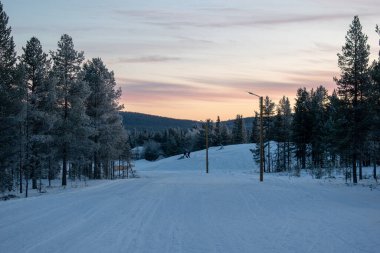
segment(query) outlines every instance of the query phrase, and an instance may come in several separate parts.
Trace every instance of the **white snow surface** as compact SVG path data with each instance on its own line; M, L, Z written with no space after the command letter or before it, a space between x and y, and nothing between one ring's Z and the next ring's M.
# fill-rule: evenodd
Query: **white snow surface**
M136 161L136 169L141 177L136 179L110 181L74 191L0 202L0 252L8 253L27 252L139 252L169 253L192 252L202 253L303 252L380 252L380 187L370 188L363 184L355 186L345 184L343 180L317 180L307 176L299 178L273 174L265 174L263 183L258 180L257 165L253 165L252 156L249 150L252 146L247 144L210 149L210 174L205 174L205 151L194 152L189 159L178 159L182 156L173 157L154 162Z

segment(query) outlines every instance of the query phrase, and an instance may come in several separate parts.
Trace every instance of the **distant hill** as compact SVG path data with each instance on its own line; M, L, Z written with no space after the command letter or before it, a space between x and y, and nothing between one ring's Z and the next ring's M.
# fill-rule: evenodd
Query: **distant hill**
M128 130L133 130L135 129L141 131L147 130L148 131L159 131L171 128L189 129L200 124L200 122L191 120L184 120L171 118L152 115L140 113L132 112L120 112L123 120L124 127Z
M244 123L247 130L251 130L253 125L253 123L255 119L254 117L246 117L248 118L243 118ZM232 120L223 121L222 123L226 124L227 127L231 129L232 129L233 125L235 120L234 119Z
M165 117L146 114L134 112L120 112L123 120L124 127L128 130L133 130L135 129L141 131L161 131L166 129L173 128L189 129L195 126L200 126L201 122L200 121L188 120L177 119ZM248 129L251 130L252 128L252 122L254 121L254 117L248 117L243 119L247 130ZM226 121L221 122L225 124L231 129L232 129L235 120L228 120Z

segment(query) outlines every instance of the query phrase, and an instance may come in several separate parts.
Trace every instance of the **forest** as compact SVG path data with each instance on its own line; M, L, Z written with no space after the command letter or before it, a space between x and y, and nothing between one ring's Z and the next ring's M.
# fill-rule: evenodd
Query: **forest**
M231 128L218 117L215 122L209 119L190 129L173 128L157 131L126 130L119 112L124 108L119 102L122 90L117 86L113 72L107 68L101 58L85 59L84 52L76 50L71 36L64 33L58 41L56 50L45 53L38 38L32 37L22 48L22 52L16 52L8 17L0 2L0 192L17 190L27 196L30 182L32 190L41 187L43 178L49 181L60 177L63 186L67 186L67 179L114 179L115 160L122 160L130 164L132 156L131 148L144 146L144 159L153 160L205 148L205 130L207 125L210 146L220 146L244 143L258 143L259 119L257 111L251 129L245 126L243 116L238 114ZM355 16L347 32L346 41L338 55L338 65L341 75L333 77L338 88L330 93L322 85L314 89L298 88L294 107L286 96L276 103L268 96L264 98L263 113L263 122L265 138L265 172L312 170L317 177L330 172L332 168L343 168L354 184L363 178L362 166L373 166L373 176L376 180L376 167L380 161L380 61L369 62L370 49L358 17ZM253 147L252 154L254 160L258 160L258 150ZM377 26L375 32L380 33Z
M67 179L88 179L113 178L114 160L129 161L130 153L126 134L119 111L124 107L118 101L121 95L121 89L116 88L114 73L108 69L100 58L85 60L84 53L75 49L73 39L68 34L63 34L57 44L57 50L45 53L38 38L32 37L22 49L21 55L17 55L10 27L8 25L8 17L0 3L0 147L0 192L10 191L18 189L20 193L24 192L28 197L29 181L32 185L31 189L41 189L42 184L41 179L48 179L49 186L52 180L60 176L62 180L62 186L67 186Z

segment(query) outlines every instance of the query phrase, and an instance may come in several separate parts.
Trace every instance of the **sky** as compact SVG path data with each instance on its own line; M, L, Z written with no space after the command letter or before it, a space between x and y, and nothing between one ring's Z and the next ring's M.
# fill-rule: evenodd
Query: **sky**
M214 119L219 115L221 120L234 119L238 113L249 118L259 106L258 98L248 95L247 90L262 96L268 96L276 103L286 95L293 104L297 88L304 87L310 89L322 85L331 92L336 86L332 78L341 74L337 64L337 56L345 42L345 36L354 16L358 15L371 47L371 61L378 58L379 37L375 32L375 26L380 23L380 5L377 0L268 0L264 1L250 0L152 0L148 1L116 0L32 0L1 0L4 9L7 14L19 56L28 40L34 35L38 38L46 52L57 50L57 41L64 33L72 35L76 51L84 51L87 60L100 56L110 70L114 71L116 80L123 93L120 103L125 105L124 110L176 118L199 120Z

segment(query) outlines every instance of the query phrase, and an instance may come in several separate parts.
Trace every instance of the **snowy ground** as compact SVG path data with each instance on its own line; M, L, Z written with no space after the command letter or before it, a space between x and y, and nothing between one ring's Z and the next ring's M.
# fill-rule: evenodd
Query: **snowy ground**
M314 180L309 177L299 178L275 175L265 175L264 182L259 184L258 176L251 164L250 145L227 146L223 150L210 149L210 174L204 174L204 152L192 153L190 159L182 159L178 156L151 163L144 161L136 162L136 168L142 178L137 179L112 181L73 191L15 200L0 203L0 252L169 252L213 252L217 253L274 252L380 252L380 187L370 188L364 184L356 186L346 185L342 181Z

